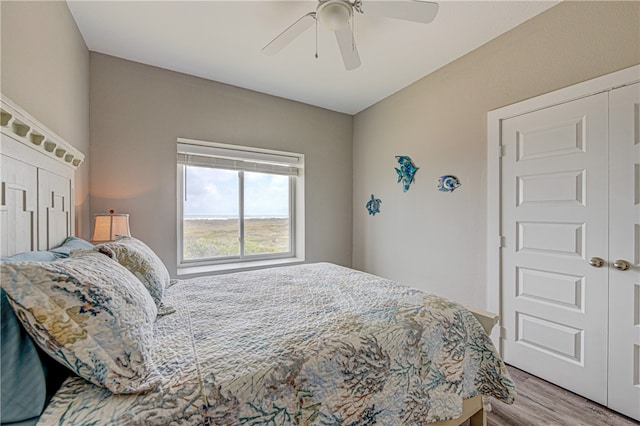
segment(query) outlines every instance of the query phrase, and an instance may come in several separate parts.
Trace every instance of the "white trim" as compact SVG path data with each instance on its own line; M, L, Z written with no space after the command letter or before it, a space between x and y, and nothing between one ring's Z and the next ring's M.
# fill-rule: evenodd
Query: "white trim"
M640 65L636 65L625 69L548 93L491 111L488 114L489 120L496 119L503 120L527 113L559 104L568 102L620 87L626 86L640 81Z
M283 259L262 260L240 263L233 263L213 265L194 266L179 268L177 271L177 276L181 279L185 279L203 275L211 275L246 271L251 270L262 269L270 267L286 266L298 264L302 264L304 259L301 260L297 258L287 258Z
M85 155L78 150L32 116L4 95L0 95L0 125L2 133L27 146L75 170L84 161Z
M503 120L534 111L625 86L640 81L640 64L584 82L491 111L488 114L487 165L487 310L500 313L500 318L504 317L501 304L501 252L500 248L501 224L501 193L500 189L501 171L500 147L502 146L500 135L501 124ZM498 326L492 335L493 342L502 354L498 329L502 328Z
M500 137L500 119L493 118L493 112L489 112L488 129L487 170L487 232L486 236L487 242L487 311L496 312L499 316L503 316L500 297L501 269L500 265L501 245L501 200L500 184L501 174L501 156L497 147L502 145ZM498 351L502 354L502 349L500 345L501 339L492 333L491 336Z

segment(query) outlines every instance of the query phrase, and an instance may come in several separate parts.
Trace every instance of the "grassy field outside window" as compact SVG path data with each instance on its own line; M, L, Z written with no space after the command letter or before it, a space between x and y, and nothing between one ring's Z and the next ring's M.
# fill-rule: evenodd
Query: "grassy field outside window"
M184 258L194 260L220 257L239 256L240 252L239 233L239 219L184 219ZM289 251L289 218L245 218L245 255L253 255L273 253L284 253Z

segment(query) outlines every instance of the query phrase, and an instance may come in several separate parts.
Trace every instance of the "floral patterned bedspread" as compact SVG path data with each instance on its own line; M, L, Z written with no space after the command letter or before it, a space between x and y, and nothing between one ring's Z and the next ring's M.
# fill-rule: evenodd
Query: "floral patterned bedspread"
M68 379L53 399L40 420L41 425L162 425L177 424L250 425L418 425L460 416L462 400L480 393L511 403L515 395L514 385L490 341L473 315L459 305L437 296L400 285L392 281L339 266L323 263L279 268L181 281L167 290L163 300L164 305L175 308L175 312L156 320L154 360L166 380L157 389L139 395L116 395L76 377Z

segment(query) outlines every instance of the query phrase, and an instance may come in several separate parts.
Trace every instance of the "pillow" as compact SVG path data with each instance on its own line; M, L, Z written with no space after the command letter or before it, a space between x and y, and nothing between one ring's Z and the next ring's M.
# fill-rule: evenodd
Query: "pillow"
M56 363L45 354L39 352L36 345L26 332L11 308L4 290L0 289L0 322L1 326L0 379L0 423L17 422L39 416L56 388L68 374L68 370ZM32 251L14 255L10 257L2 258L2 262L15 262L22 261L45 262L55 261L56 257L50 251Z
M2 409L0 413L0 419L2 423L21 421L40 415L45 406L46 394L46 381L45 370L41 362L35 345L21 326L10 306L4 290L0 290L1 305L0 309L1 321L1 333L2 351L0 359L0 390L0 405Z
M43 262L49 262L53 261L57 258L55 254L48 251L31 251L17 254L10 257L0 259L4 262L16 262L20 261Z
M48 250L57 258L66 258L70 256L71 250L75 250L92 249L94 245L82 239L75 237L71 236L66 239L61 246Z
M108 249L112 250L117 261L131 272L144 284L155 303L158 307L161 303L165 288L169 286L170 278L168 270L155 253L145 244L141 241L132 237L122 236L117 236L115 242L104 243L96 246L96 250L103 250L108 253Z
M125 268L102 254L91 251L82 251L69 258L47 263L25 262L3 262L1 269L2 288L6 291L10 303L27 332L45 352L80 376L97 385L105 387L114 393L135 393L148 390L158 385L162 379L150 357L153 343L153 323L156 317L157 309L151 298L139 281Z

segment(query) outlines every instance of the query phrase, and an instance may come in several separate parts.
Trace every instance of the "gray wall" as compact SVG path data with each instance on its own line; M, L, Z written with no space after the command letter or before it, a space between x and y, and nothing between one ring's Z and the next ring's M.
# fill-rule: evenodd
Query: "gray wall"
M301 153L305 155L306 211L306 261L329 261L347 266L351 264L352 222L352 117L347 115L227 85L91 52L91 147L90 178L91 207L93 214L111 209L130 214L131 234L146 242L163 259L173 276L176 271L176 138L180 137Z
M640 63L640 2L563 2L489 43L360 113L354 118L353 266L479 307L486 305L486 181L487 111ZM395 155L410 155L419 168L414 186L404 194L395 175ZM453 193L443 193L436 190L437 178L444 174L455 174L461 179L462 186ZM370 217L364 206L372 193L382 200L381 214Z
M84 238L90 238L89 186L89 52L65 2L59 1L30 2L2 1L0 5L1 25L1 92L87 156L85 162L76 173L76 234Z
M176 136L300 152L307 156L307 260L325 260L353 266L479 306L485 305L486 141L486 114L490 110L639 63L640 63L639 2L564 2L354 117L94 53L90 55L64 2L4 2L0 2L2 50L1 88L5 94L87 155L86 163L77 171L77 235L90 238L90 214L111 209L131 213L132 233L151 244L175 274L176 204L174 145ZM410 154L420 168L413 188L404 194L395 180L395 154ZM464 185L451 195L434 190L437 177L445 173L457 174ZM372 192L383 200L382 213L371 218L363 207ZM91 134L89 130L89 91L91 96Z

